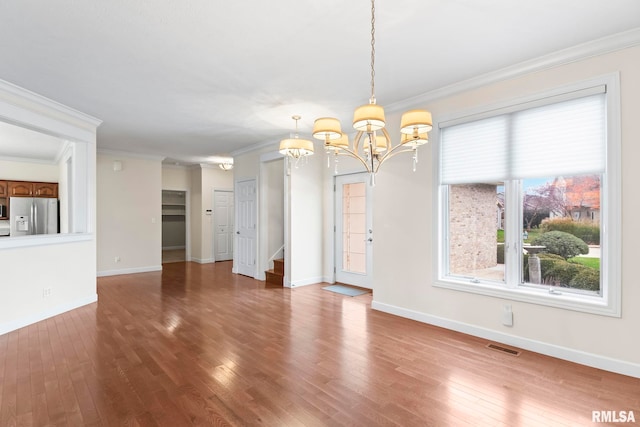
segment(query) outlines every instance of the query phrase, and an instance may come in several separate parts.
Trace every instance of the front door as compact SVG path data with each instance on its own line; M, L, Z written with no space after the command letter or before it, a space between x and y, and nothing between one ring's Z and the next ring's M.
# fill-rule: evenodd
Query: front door
M234 216L234 195L233 191L214 190L214 253L215 261L222 261L231 260L233 257Z
M237 206L236 211L236 257L235 265L237 273L253 277L256 275L256 253L257 223L256 179L251 179L236 182L236 202Z
M336 281L342 283L349 284L372 289L372 260L373 239L372 216L372 188L369 184L369 174L354 174L335 177L335 220L336 224L335 235L336 249L335 253Z

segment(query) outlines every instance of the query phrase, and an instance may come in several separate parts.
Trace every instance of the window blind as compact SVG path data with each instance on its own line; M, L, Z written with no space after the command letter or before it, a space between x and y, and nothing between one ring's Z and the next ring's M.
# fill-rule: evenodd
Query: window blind
M492 183L513 179L603 173L606 165L606 124L605 93L598 93L490 117L446 127L441 130L441 184Z

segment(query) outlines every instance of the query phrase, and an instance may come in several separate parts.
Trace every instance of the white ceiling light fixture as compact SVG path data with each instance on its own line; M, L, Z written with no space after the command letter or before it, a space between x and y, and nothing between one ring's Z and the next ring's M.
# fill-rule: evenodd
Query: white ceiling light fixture
M294 159L296 169L303 158L305 163L308 156L313 155L314 151L313 141L305 139L299 138L298 129L298 121L302 117L299 115L294 115L291 117L295 122L295 133L289 138L281 140L279 147L279 152L287 158L287 170L290 174L290 159Z
M222 163L218 164L219 168L223 170L224 171L228 171L233 169L233 163L229 162L224 162L226 163Z
M417 151L418 147L428 142L428 133L432 128L432 120L431 113L425 110L411 110L404 113L401 119L401 140L397 145L393 145L389 134L385 127L385 118L383 106L376 104L375 91L375 0L371 0L371 95L368 103L357 108L354 113L353 126L357 132L352 144L348 141L347 135L342 132L340 123L338 119L327 117L317 119L314 124L313 137L325 141L325 147L328 157L334 153L336 171L339 155L348 155L360 161L371 175L371 185L375 185L375 175L384 161L401 152L413 152L413 170L415 171L418 160Z

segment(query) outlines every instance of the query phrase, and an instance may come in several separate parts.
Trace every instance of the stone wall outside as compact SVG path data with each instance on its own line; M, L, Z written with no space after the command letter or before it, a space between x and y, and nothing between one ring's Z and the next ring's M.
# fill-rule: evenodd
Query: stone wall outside
M451 185L449 195L449 215L450 221L449 225L450 251L450 274L467 274L475 270L493 267L497 265L496 194L496 186L487 184L467 184L463 185Z

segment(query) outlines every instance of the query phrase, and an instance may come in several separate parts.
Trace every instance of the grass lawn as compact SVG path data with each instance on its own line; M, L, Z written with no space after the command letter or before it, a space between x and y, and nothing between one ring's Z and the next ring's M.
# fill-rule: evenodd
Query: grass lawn
M600 259L598 258L580 257L573 257L575 258L570 258L568 261L572 263L580 264L594 269L599 271L600 269Z

